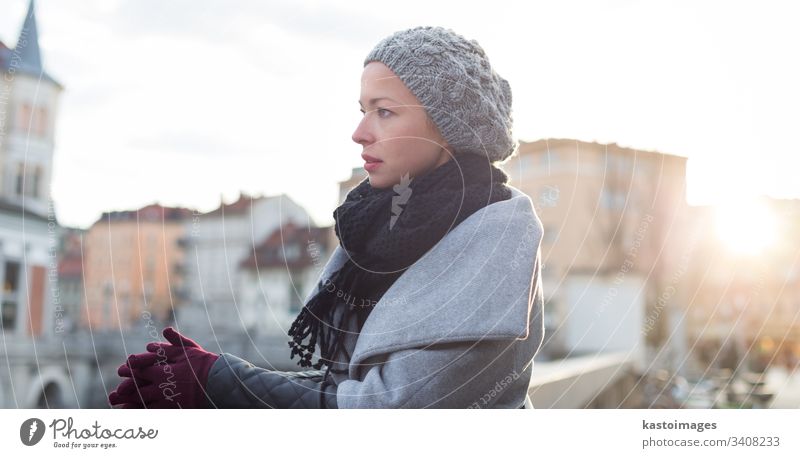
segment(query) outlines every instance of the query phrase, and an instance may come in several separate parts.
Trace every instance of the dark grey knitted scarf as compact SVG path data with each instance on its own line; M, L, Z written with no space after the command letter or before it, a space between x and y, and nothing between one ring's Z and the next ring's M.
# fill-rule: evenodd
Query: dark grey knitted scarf
M511 194L506 173L492 164L484 155L460 154L426 174L385 189L373 189L367 178L349 192L344 202L334 211L335 229L340 245L349 255L349 259L325 282L318 285L319 291L303 308L289 329L291 356L300 355L298 363L301 367L321 368L323 364L328 366L327 376L343 341L345 323L349 323L353 312L357 315L358 331L362 327L373 307L395 280L451 230L476 211L492 203L509 199ZM322 356L312 365L311 358L318 343ZM333 324L334 312L339 307L345 308L338 322Z

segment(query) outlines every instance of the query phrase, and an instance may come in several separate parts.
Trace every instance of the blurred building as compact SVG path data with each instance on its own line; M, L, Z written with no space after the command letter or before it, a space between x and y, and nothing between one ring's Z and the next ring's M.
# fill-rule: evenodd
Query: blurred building
M144 326L151 319L158 325L172 322L175 308L180 307L183 297L184 279L182 268L185 254L178 242L185 236L186 222L191 219L193 211L185 208L173 208L152 204L137 210L105 212L88 230L84 247L85 311L84 323L94 330L127 330L134 326Z
M546 345L539 358L556 358L601 352L631 351L642 364L645 356L646 341L657 347L674 329L675 314L670 314L663 296L672 289L673 275L680 263L681 247L686 244L686 157L622 147L616 144L599 144L566 139L544 139L533 142L521 142L518 154L499 165L510 175L510 183L530 196L544 227L542 246L542 276L545 299ZM339 202L343 201L349 191L368 176L362 167L356 167L349 179L340 183Z
M260 242L252 254L241 262L240 266L243 271L240 288L241 294L240 309L244 326L255 331L285 336L292 322L305 304L305 300L314 288L323 268L332 252L330 234L332 227L311 227L299 226L290 220Z
M339 199L338 201L340 205L345 199L349 191L355 187L361 182L369 176L365 169L361 166L352 168L351 175L347 180L340 182L339 187Z
M206 213L196 213L186 222L185 235L181 242L186 248L187 256L182 266L186 274L186 291L190 306L180 312L179 321L183 327L197 333L208 333L225 332L238 333L247 330L241 311L243 273L242 262L252 256L256 248L271 234L290 221L302 227L314 226L306 210L284 194L273 196L250 196L240 193L239 199L231 203L222 202L218 208Z
M75 332L83 325L84 302L83 254L85 230L78 228L71 228L63 227L60 234L58 250L59 255L58 264L58 284L57 293L53 299L53 311L56 317L54 325L57 332Z
M657 346L669 332L668 309L660 299L670 288L671 277L680 262L680 247L686 243L686 157L633 149L614 144L599 144L567 139L544 139L533 142L521 142L518 153L501 165L511 178L510 183L530 196L544 227L542 246L542 277L545 298L546 342L542 357L557 357L602 351L635 350L642 359L645 341Z
M57 274L55 248L58 236L58 227L49 194L53 160L55 123L59 99L63 87L45 70L40 50L35 12L31 0L15 47L11 48L0 41L0 172L0 276L3 280L3 287L0 291L0 319L4 335L29 336L49 335L54 332L54 315L51 311L52 297L49 290Z
M368 172L361 166L352 168L351 175L348 179L339 183L339 198L337 206L344 202L349 191L356 187L359 183L368 178ZM330 231L330 245L335 248L339 243L338 237L336 236L335 229L335 221L334 224L334 230Z

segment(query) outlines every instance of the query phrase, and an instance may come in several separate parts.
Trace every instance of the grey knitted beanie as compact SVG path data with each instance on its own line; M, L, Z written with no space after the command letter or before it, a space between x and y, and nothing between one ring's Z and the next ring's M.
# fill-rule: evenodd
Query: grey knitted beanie
M395 33L381 40L364 59L364 66L373 61L381 62L391 69L420 101L446 141L455 153L469 153L487 156L491 162L502 161L514 154L517 148L517 141L513 138L512 95L509 83L493 70L484 51L476 40L469 40L449 29L430 26L420 26Z

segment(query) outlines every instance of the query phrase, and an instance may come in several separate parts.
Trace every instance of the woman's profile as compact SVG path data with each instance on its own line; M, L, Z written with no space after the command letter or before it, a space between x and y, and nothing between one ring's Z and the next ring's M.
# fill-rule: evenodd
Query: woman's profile
M512 95L509 83L494 71L482 47L449 29L425 26L399 31L381 40L364 59L359 102L363 116L351 137L361 147L368 177L355 186L333 213L338 244L288 332L288 352L301 368L297 373L262 369L230 353L213 354L171 328L163 330L167 342L149 342L144 353L132 355L117 369L123 380L108 400L114 406L130 408L513 408L532 406L527 395L533 364L544 335L539 252L542 227L529 197L508 183L509 176L496 165L516 153L517 143L512 134Z

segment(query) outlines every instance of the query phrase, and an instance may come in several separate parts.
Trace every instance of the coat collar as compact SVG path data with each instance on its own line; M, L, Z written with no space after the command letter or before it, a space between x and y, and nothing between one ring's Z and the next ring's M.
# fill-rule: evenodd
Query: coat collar
M528 196L510 185L512 198L483 207L464 220L402 274L375 305L360 333L350 362L351 366L377 354L433 344L483 339L523 339L528 337L531 308L539 273L539 246L542 234L542 225ZM347 252L337 245L320 278L325 279L342 266L347 258Z

